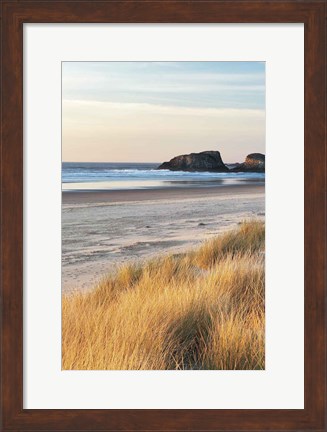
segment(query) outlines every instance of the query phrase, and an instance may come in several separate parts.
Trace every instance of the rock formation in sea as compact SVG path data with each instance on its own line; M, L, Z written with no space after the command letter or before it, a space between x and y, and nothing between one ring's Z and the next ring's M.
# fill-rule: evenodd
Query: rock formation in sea
M163 163L156 169L165 169L173 171L200 171L223 172L228 172L229 170L227 166L223 162L219 151L204 151L199 153L193 153L185 155L180 155L173 158L168 162Z
M247 156L244 162L238 165L230 171L235 172L265 172L265 155L258 153L252 153Z

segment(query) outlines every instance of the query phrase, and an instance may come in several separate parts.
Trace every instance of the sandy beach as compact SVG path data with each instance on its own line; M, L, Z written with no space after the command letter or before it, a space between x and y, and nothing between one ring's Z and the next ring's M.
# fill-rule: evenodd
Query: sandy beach
M62 228L61 370L147 370L265 370L265 143L266 139L265 86L265 62L196 61L166 62L122 61L110 62L62 61L62 162L61 166ZM195 385L193 394L202 393Z
M251 218L264 219L265 211L264 184L247 184L241 185L232 185L223 187L185 188L146 190L64 192L62 198L62 288L64 293L74 290L87 290L93 287L104 274L112 272L121 264L132 261L138 261L161 254L182 252L193 247L225 230L235 227L240 221Z

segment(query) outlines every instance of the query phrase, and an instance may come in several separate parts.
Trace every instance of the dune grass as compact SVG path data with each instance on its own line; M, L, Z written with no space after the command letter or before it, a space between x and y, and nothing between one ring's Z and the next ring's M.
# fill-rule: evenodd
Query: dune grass
M95 370L183 370L188 369L241 370L264 369L265 356L264 331L265 326L264 299L264 251L265 233L264 222L250 221L205 243L198 249L185 254L166 256L146 262L141 265L126 265L120 268L116 275L104 279L90 292L83 294L76 293L62 297L62 369Z

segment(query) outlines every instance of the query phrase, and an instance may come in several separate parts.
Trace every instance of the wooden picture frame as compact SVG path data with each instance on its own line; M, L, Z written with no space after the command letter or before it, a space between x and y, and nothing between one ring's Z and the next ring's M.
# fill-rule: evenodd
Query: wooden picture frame
M139 1L130 0L86 1L79 0L57 1L3 0L2 5L2 106L1 181L1 283L2 305L1 338L1 385L2 431L91 431L135 430L168 431L200 430L213 431L261 431L265 430L284 431L325 431L327 426L326 419L326 332L325 319L326 222L326 45L325 41L326 5L325 0L274 1L258 0L212 1L155 0ZM305 406L303 410L224 410L132 410L83 410L75 409L55 410L23 409L23 23L304 23L305 33L305 233Z

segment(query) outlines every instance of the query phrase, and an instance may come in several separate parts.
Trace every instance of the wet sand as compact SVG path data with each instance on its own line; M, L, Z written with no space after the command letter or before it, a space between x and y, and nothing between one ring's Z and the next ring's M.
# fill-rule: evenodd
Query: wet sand
M152 189L128 190L121 190L103 191L99 190L85 191L65 191L62 195L62 204L74 204L97 203L103 202L110 203L115 203L133 201L138 201L164 199L180 199L189 196L195 197L204 196L208 197L220 195L241 194L260 192L264 189L263 183L259 184L257 182L253 184L217 186L209 187L197 187L165 188L153 190Z
M64 293L73 290L86 290L92 288L104 274L113 272L120 265L127 262L142 260L165 253L176 253L195 247L205 240L233 227L242 220L252 218L264 219L265 205L264 185L254 184L235 185L201 188L182 188L151 190L99 191L63 192L62 197L62 288Z

